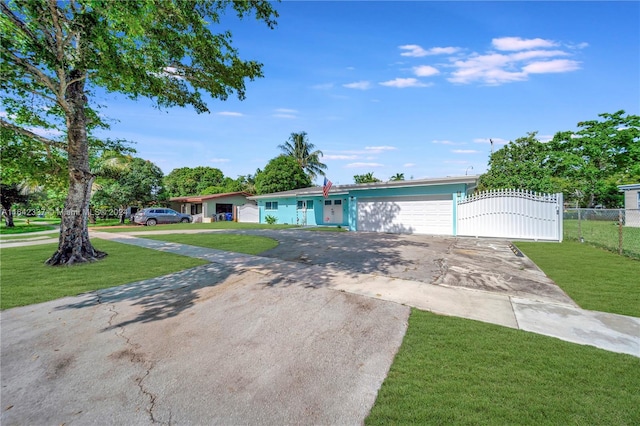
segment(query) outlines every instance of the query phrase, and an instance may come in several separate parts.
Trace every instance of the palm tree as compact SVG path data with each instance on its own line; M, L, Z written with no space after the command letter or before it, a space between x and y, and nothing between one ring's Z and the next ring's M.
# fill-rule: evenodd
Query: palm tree
M309 177L313 180L318 176L316 175L326 176L324 171L328 167L319 160L323 155L322 151L318 150L314 151L315 145L309 142L306 132L303 131L299 133L291 133L290 137L286 143L278 146L284 153L286 155L294 158Z
M403 181L405 180L404 173L396 173L394 176L390 177L390 181Z

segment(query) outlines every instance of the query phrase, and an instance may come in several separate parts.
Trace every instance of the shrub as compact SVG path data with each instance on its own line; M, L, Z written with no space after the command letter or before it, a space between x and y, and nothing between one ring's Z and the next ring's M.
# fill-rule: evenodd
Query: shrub
M274 216L270 215L267 215L265 218L266 223L271 225L276 224L278 219Z

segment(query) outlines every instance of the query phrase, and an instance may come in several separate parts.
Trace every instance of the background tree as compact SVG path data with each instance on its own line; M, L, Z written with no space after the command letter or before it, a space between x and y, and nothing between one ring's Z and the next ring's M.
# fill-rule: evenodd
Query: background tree
M2 207L2 215L4 218L6 227L15 227L13 219L14 215L13 206L17 204L26 203L29 199L29 193L19 184L13 184L5 185L4 183L0 183L0 204Z
M592 120L578 123L579 130L575 132L569 131L558 132L548 144L552 174L561 176L568 181L563 190L570 194L575 193L584 194L579 201L585 208L600 205L607 207L620 207L623 203L623 196L618 190L617 185L629 183L636 183L640 181L640 116L626 115L623 110L612 114L604 113L599 115L603 120Z
M311 180L314 180L318 175L325 176L326 165L319 160L323 155L322 151L318 150L315 150L315 145L308 141L307 133L303 131L299 133L291 133L290 137L286 143L278 146L284 153L286 155L294 158L299 165L309 176Z
M557 132L552 140L546 143L542 143L536 139L536 133L529 133L527 137L517 139L492 154L489 163L489 170L479 178L479 189L491 189L518 188L541 192L563 192L565 200L569 201L583 207L593 207L597 205L613 208L622 206L623 198L616 186L640 181L640 117L633 115L625 115L624 110L611 114L606 113L598 115L603 120L592 120L578 123L579 131L565 131Z
M212 193L217 193L218 189L208 189L216 192L207 192L207 188L216 188L220 187L219 191L224 192L225 177L221 170L211 167L199 166L194 168L184 167L172 170L164 179L164 184L167 192L170 197L175 197L197 195L206 195Z
M150 161L139 158L131 158L123 169L116 171L112 177L104 179L99 188L94 194L92 200L94 206L99 206L113 210L125 211L128 206L147 206L158 202L164 194L162 185L163 173L159 167ZM120 220L124 223L124 214L120 214Z
M276 14L268 1L218 2L201 0L177 1L122 1L78 0L71 2L49 0L15 1L9 3L0 2L0 30L4 37L0 46L2 78L2 102L8 116L0 120L0 125L8 130L65 152L67 160L69 182L65 210L76 214L63 214L58 249L47 262L51 265L68 264L101 258L106 254L95 250L89 241L87 222L92 183L95 177L89 169L89 130L103 122L89 103L96 87L124 93L132 98L151 97L162 107L192 105L198 113L208 111L201 94L205 92L214 98L225 100L234 90L241 100L245 94L245 80L262 76L260 63L241 60L232 45L230 32L212 33L208 24L216 25L225 11L231 8L240 18L253 14L272 28ZM34 126L61 131L67 138L57 140L38 136L28 129Z
M354 175L354 181L356 184L381 182L381 180L375 177L374 176L373 172L367 172L369 173L358 175Z
M390 177L390 181L404 181L405 179L404 173L396 173L396 174Z
M558 184L552 179L553 174L548 162L549 158L549 146L539 141L536 136L538 132L531 132L525 137L519 138L493 153L490 157L488 171L479 178L478 190L499 189L520 189L541 192L555 192Z
M255 185L257 194L264 194L310 187L312 184L310 177L304 171L297 161L289 156L281 155L269 161L264 170L257 175Z

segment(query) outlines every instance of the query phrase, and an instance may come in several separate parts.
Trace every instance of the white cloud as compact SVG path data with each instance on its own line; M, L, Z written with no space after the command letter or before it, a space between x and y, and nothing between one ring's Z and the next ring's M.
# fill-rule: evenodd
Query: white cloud
M271 116L278 118L290 119L294 119L298 118L296 114L298 113L298 111L294 109L282 108L278 108L274 111L277 112Z
M8 116L8 115L6 111L0 111L0 118L7 118Z
M226 163L231 161L230 159L222 158L214 158L210 159L210 162L215 163Z
M395 150L398 148L391 146L368 146L364 148L367 152L368 153L380 153L384 151L388 151Z
M559 59L555 59L557 60L533 62L523 67L524 72L533 74L536 73L556 73L569 72L574 71L580 68L579 62L573 60Z
M345 166L345 167L350 168L371 168L384 167L384 165L380 163L368 162L358 162L354 163L350 163Z
M401 51L400 55L407 57L423 57L431 55L448 55L449 64L441 64L436 67L431 65L414 66L411 70L418 77L430 77L444 73L446 80L455 84L466 84L477 83L485 85L497 85L528 80L533 75L547 73L562 73L575 71L581 68L581 62L568 58L578 50L586 48L589 44L585 42L576 43L564 42L541 38L499 37L491 39L491 48L486 51L469 53L458 47L434 47L426 49L416 44L409 44L398 46ZM430 86L434 83L426 83L414 78L396 78L396 79L378 83L384 86L400 88Z
M348 155L332 154L326 155L326 154L321 157L325 160L354 160L358 158L358 156L356 155Z
M474 154L479 153L481 152L477 150L467 149L455 149L450 151L453 153L460 154Z
M359 82L355 82L342 85L344 87L352 89L365 90L369 89L371 87L371 83L368 81L357 81Z
M528 51L505 54L492 52L484 55L474 54L466 58L453 61L453 65L456 69L447 80L453 83L468 84L474 82L479 82L490 85L496 85L511 82L528 80L530 74L553 73L574 71L580 68L579 62L567 59L554 59L547 61L537 61L533 59L550 58L569 55L569 53L561 50L530 50Z
M244 115L244 114L238 112L222 111L215 114L223 116L240 117Z
M396 79L384 82L378 84L389 87L403 88L412 87L427 87L433 84L425 84L414 78L396 78Z
M411 168L416 166L418 164L414 163L407 163L403 164L403 167L407 168Z
M426 77L439 74L440 72L439 70L434 67L426 65L421 65L423 66L418 66L413 68L414 74L417 76L422 77Z
M492 39L492 45L497 49L503 51L516 51L540 48L547 48L557 46L556 42L539 38L531 39L523 39L519 37L504 37L502 38L496 38Z
M401 53L401 56L420 57L425 56L429 53L426 53L428 52L418 45L403 45L398 47L402 50L407 50L407 52L405 52Z
M433 55L453 54L460 50L460 48L454 47L434 47L427 50L423 49L421 46L417 45L409 44L411 45L404 45L398 47L406 52L401 53L401 56L414 57L421 57Z

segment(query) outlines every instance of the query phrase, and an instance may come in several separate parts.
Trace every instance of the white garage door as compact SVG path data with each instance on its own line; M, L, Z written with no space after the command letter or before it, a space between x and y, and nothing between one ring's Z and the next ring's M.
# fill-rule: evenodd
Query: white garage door
M368 198L357 201L358 214L357 231L365 231L399 233L410 233L444 235L453 235L453 204L451 195L436 196L393 197L389 198Z

